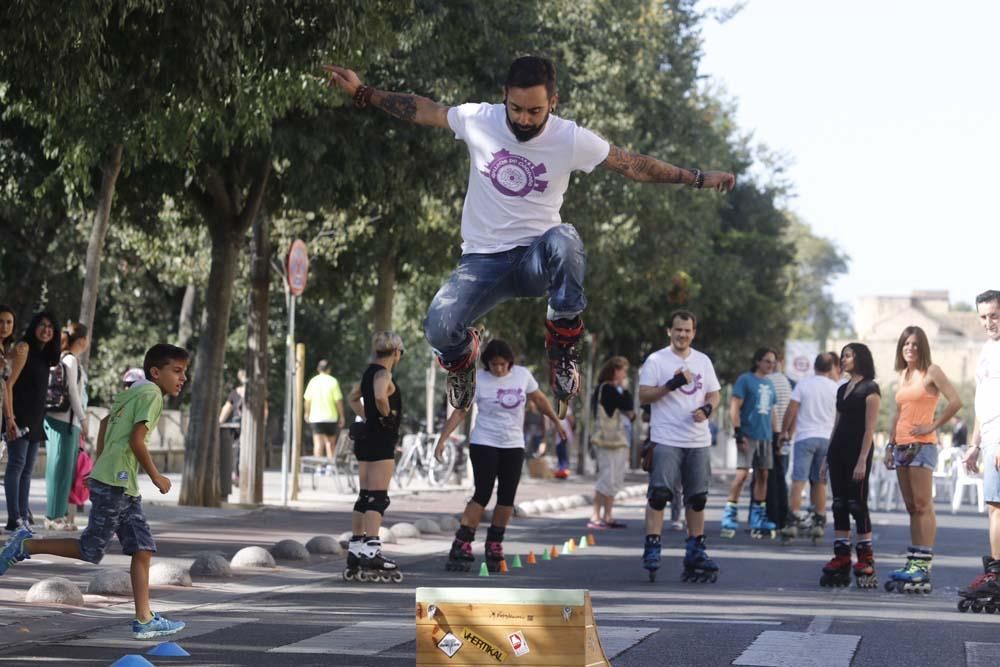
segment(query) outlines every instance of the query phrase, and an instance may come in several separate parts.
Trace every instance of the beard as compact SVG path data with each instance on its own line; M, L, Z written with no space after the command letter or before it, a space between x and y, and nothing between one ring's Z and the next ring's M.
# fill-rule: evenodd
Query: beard
M509 112L505 111L507 117L508 125L515 137L520 142L525 142L535 137L544 129L550 114L548 112L542 122L537 125L522 125L514 123L510 116Z

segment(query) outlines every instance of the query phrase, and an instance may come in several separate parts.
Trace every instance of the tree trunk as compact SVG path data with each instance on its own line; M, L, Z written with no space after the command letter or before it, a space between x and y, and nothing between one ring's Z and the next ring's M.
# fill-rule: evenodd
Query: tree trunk
M186 348L192 337L194 332L193 318L197 294L197 288L192 284L188 284L185 289L178 321L177 345Z
M373 311L374 331L392 330L392 318L397 266L397 259L396 252L383 254L380 259L378 269L378 280L375 294Z
M247 324L247 346L246 361L247 379L241 428L239 473L240 477L239 491L240 503L260 505L263 501L263 471L265 466L269 362L268 345L268 331L270 296L271 261L270 218L262 212L253 222L253 232L251 266L251 284Z
M105 240L110 220L110 212L115 190L116 182L121 170L123 145L119 144L113 148L110 158L101 166L102 180L93 218L94 222L87 248L85 276L80 308L79 320L92 332L100 277L100 268ZM80 355L80 363L86 367L89 360L89 348Z
M241 235L236 233L235 225L229 225L212 233L211 263L208 284L218 287L206 292L205 308L211 314L200 338L194 361L193 390L180 498L181 505L219 506L221 498L218 412L221 402L225 348L233 299L233 286L239 254Z
M179 501L181 505L219 506L221 492L218 411L223 402L222 381L226 343L233 298L233 285L243 238L251 223L258 215L269 178L271 166L270 159L266 158L259 164L244 204L239 179L243 169L236 169L232 182L228 182L216 172L210 170L204 177L205 192L196 194L196 201L202 209L210 231L212 254L208 285L213 287L206 292L205 307L209 316L200 338L195 364L195 372L190 419L186 438L184 467Z

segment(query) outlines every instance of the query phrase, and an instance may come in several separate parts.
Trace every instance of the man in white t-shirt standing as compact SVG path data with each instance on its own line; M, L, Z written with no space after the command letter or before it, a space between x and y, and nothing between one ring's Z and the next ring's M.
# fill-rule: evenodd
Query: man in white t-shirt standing
M704 512L710 483L710 434L708 420L720 401L720 385L710 358L690 346L696 332L696 317L688 311L676 311L671 316L669 332L671 345L650 355L641 368L639 395L641 404L651 406L650 440L654 448L647 499L643 564L653 581L660 564L661 536L665 504L672 501L675 490L682 489L688 530L683 577L685 581L716 581L718 567L706 554L704 532Z
M637 181L682 184L728 192L736 184L733 174L680 168L615 146L591 131L553 114L558 101L555 64L544 58L525 56L512 62L505 83L503 104L473 103L450 107L416 95L382 91L363 84L353 70L328 65L329 82L351 95L357 108L374 106L402 120L449 130L466 143L470 154L469 183L462 216L463 255L456 270L433 298L424 325L426 337L448 375L448 399L456 409L467 409L473 401L479 340L473 324L497 305L512 298L548 296L546 344L550 361L550 382L564 416L568 399L580 391L575 346L583 332L585 250L575 227L562 222L560 210L572 171L591 172L598 165Z
M983 602L1000 603L1000 290L989 290L976 296L976 308L987 338L980 354L976 370L975 425L971 444L963 460L969 472L977 473L980 449L982 453L984 499L988 506L988 522L991 557L984 559L984 573L960 592L959 610L966 611L971 605L974 611L982 611Z
M835 359L828 351L816 356L814 363L814 374L804 378L795 386L782 423L782 440L794 440L792 474L792 487L789 500L789 523L782 530L782 536L792 538L806 533L815 539L823 537L826 520L826 456L836 416L836 398L839 374L839 359ZM810 499L814 509L812 517L801 514L801 495L807 479L810 483Z

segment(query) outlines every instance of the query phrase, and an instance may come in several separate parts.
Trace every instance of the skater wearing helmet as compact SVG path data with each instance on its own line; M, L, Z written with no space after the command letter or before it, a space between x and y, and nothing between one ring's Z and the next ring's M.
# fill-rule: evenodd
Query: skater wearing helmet
M897 408L891 427L884 462L887 468L896 470L900 489L910 518L911 543L905 565L891 573L885 587L887 591L931 593L930 571L936 532L936 520L933 503L933 475L938 459L937 430L951 419L963 406L958 393L940 367L932 363L929 343L925 333L919 326L908 326L900 335L896 348L895 369L900 375L895 398ZM935 413L941 395L947 399L947 406L936 419Z
M553 114L558 102L555 65L544 57L524 56L512 62L505 81L503 104L472 103L451 107L417 95L382 91L363 84L354 71L329 65L329 84L349 93L358 108L376 107L402 120L448 130L467 144L470 155L469 183L462 216L463 255L456 270L432 300L424 326L427 339L448 374L448 396L453 407L467 410L473 402L478 339L472 324L502 302L515 298L547 296L546 342L550 363L550 382L563 415L569 399L579 391L576 345L583 332L585 250L575 227L562 222L560 210L572 171L592 172L598 165L636 181L681 184L726 192L736 184L733 174L680 168L615 146L591 131Z
M395 450L399 437L402 402L400 389L393 379L392 372L400 362L404 353L404 345L399 335L390 331L378 331L372 337L372 361L364 372L360 384L354 387L349 396L350 407L365 421L353 423L350 431L359 468L359 493L352 515L352 537L349 543L347 568L344 573L345 580L402 581L402 576L396 563L382 554L379 532L384 514L390 503L388 489L395 465Z
M484 559L490 573L499 571L504 557L502 544L506 528L513 513L515 498L523 466L525 443L523 429L525 406L528 401L534 402L542 414L551 420L560 438L567 436L554 410L528 369L514 364L514 352L508 343L494 338L482 349L481 362L484 369L478 371L474 401L479 411L470 438L469 457L472 463L475 489L472 498L467 504L449 554L446 569L450 571L468 571L474 559L471 546L478 526L496 485L497 497L485 543ZM468 409L456 409L449 417L441 433L434 455L440 460L449 437L468 414Z
M675 490L682 489L688 531L682 576L685 581L716 581L718 566L707 556L704 533L704 512L710 483L710 450L711 438L708 420L720 402L720 385L709 357L690 346L696 332L696 316L687 311L676 311L671 316L669 333L671 345L650 355L640 370L640 403L651 405L651 441L654 446L645 514L646 534L642 566L649 571L650 581L654 580L660 561L663 511L667 502L676 503Z
M776 390L768 377L776 366L776 353L772 348L762 347L755 352L750 371L740 375L734 385L730 402L730 415L738 450L737 471L730 488L728 501L722 521L721 531L722 537L733 537L737 528L738 501L750 469L754 469L755 475L751 490L750 525L753 538L774 537L776 533L776 525L768 519L766 509L767 476L773 467L774 449L774 434L779 431L775 410Z
M841 355L841 368L849 380L837 390L837 414L827 456L833 502L835 536L834 557L824 566L820 584L824 586L845 586L849 584L851 569L850 525L852 516L855 522L857 561L853 569L858 588L877 588L872 547L872 528L867 504L868 494L868 482L872 464L874 430L880 407L880 389L875 380L874 362L869 348L862 343L850 343L843 348Z
M984 495L988 508L988 521L990 554L983 557L984 571L970 585L959 592L960 598L958 605L960 611L996 611L1000 605L1000 290L990 290L977 295L976 308L987 339L980 354L976 370L975 414L976 420L971 443L964 459L964 464L971 473L978 473L978 462L981 450Z

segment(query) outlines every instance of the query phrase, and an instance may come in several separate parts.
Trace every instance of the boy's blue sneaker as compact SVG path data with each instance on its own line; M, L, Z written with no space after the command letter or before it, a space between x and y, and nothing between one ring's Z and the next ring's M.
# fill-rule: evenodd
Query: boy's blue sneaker
M31 558L23 546L24 541L33 537L33 534L28 527L22 525L12 535L3 549L0 553L0 575L5 574L8 569L12 566L23 560Z
M185 623L180 621L171 621L163 617L154 612L153 618L144 624L135 618L132 622L132 631L134 639L149 639L162 636L174 634L185 627Z

